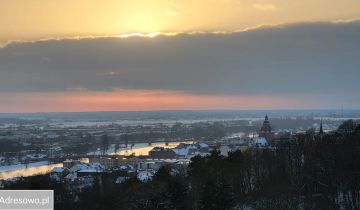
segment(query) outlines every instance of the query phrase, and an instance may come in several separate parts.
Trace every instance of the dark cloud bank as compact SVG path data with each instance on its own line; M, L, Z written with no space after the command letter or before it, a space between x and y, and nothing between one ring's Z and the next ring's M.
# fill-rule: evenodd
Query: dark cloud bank
M46 41L31 43L13 43L4 48L0 49L0 92L56 91L77 88L84 88L92 90L111 90L115 88L138 89L155 89L176 90L202 94L251 95L312 95L331 94L335 96L344 95L357 95L360 88L360 22L348 23L313 23L289 25L280 27L259 29L246 32L235 33L224 35L207 34L166 36L160 36L152 39L135 37L126 39L114 38L107 38L74 40Z

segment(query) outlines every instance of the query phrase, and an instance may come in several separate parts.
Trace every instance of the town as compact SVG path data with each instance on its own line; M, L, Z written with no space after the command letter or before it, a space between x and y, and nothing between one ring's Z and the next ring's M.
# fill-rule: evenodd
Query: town
M157 209L187 209L193 206L204 209L256 209L263 205L276 206L282 209L290 205L322 206L343 205L358 206L353 201L357 195L349 195L346 202L336 194L329 198L329 186L333 186L335 182L341 182L344 187L338 190L344 192L358 189L352 180L343 178L354 171L354 166L341 163L357 159L359 124L357 113L352 111L352 116L356 120L323 115L319 116L281 117L273 113L258 117L215 121L208 120L193 121L183 120L167 121L163 119L158 123L143 121L141 125L130 124L100 123L101 125L85 125L67 126L63 123L50 126L43 122L28 126L3 125L2 136L4 142L1 154L0 179L0 187L6 190L29 189L53 189L56 209ZM270 200L275 193L292 198L291 200ZM326 179L322 177L341 167L344 174L332 175ZM329 163L327 158L334 155L337 161ZM315 164L320 164L320 170L312 169ZM78 149L66 149L67 143ZM300 185L293 183L301 179ZM329 199L324 205L322 199ZM344 147L349 152L343 154ZM314 199L308 199L303 196L309 196ZM40 124L44 128L37 128ZM193 194L200 196L193 198ZM28 136L32 138L22 138Z
M278 142L291 140L293 134L309 132L321 132L330 131L337 127L341 121L337 120L324 120L317 118L305 117L289 118L273 118L276 123L273 127L267 114L263 119L259 118L235 120L183 122L153 123L142 125L121 125L112 123L99 125L76 125L52 124L39 121L32 121L22 122L22 126L16 126L16 123L3 125L1 129L1 163L0 170L1 186L20 180L22 176L31 176L39 174L49 174L51 181L65 184L68 188L75 192L81 192L81 190L94 184L95 177L101 175L111 176L115 184L134 177L143 182L149 181L160 168L164 166L172 167L174 173L185 171L187 166L193 157L198 156L206 157L213 151L219 151L222 156L227 157L229 153L239 150L244 151L253 149L270 148L275 147Z

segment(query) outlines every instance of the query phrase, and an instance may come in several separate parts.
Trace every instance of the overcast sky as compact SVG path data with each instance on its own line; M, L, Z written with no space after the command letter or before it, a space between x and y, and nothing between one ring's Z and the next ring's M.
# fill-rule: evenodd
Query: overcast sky
M79 37L73 36L80 33L65 17L61 22L59 16L48 16L51 24L59 23L62 27L49 27L46 32L37 28L48 23L41 18L43 14L36 6L42 2L51 9L54 5L45 3L41 0L34 5L25 3L26 1L14 0L14 5L5 0L9 10L18 11L22 8L25 12L13 14L14 24L12 28L10 22L1 26L3 46L0 50L0 112L77 111L124 110L193 109L259 109L324 108L360 108L359 80L360 76L360 21L356 20L356 10L349 5L357 5L359 1L334 1L332 6L316 15L312 10L320 5L309 2L288 4L281 0L258 3L253 1L220 1L223 6L236 3L247 6L240 7L251 17L255 17L253 21L236 20L238 10L228 8L231 18L225 19L223 12L218 11L219 19L225 27L218 26L216 21L209 23L193 19L201 25L191 28L185 27L183 23L172 24L165 32L153 37L131 36L127 38L116 37L108 29L102 29L103 33L97 33L97 27L89 28ZM190 9L186 4L174 1L171 5L161 4L155 10L165 11L165 16L179 16ZM21 30L20 26L31 11L36 12L29 23L33 23L33 30L27 25ZM308 19L304 11L292 16L288 11L293 7L310 9ZM272 13L270 22L260 18L263 12ZM194 8L209 19L212 13L200 8ZM131 30L128 32L156 32L156 27L152 30ZM77 5L73 4L67 12L72 16ZM90 1L88 7L98 5L99 1ZM335 5L339 6L343 10L330 9ZM24 3L22 7L16 7L15 2ZM275 24L279 18L285 24ZM294 24L292 20L307 20ZM11 13L5 12L0 17L6 17ZM72 4L67 1L60 8ZM214 1L210 7L220 5ZM9 20L0 18L0 23ZM76 23L81 30L81 21ZM21 36L13 35L17 30ZM174 10L166 9L172 5ZM127 30L118 30L120 34Z

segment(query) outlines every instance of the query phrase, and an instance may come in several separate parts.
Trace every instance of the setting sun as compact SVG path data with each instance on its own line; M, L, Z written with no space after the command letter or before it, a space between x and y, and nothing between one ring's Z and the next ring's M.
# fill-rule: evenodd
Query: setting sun
M133 32L145 33L149 33L163 30L164 24L161 20L153 18L149 15L143 14L138 14L136 15L131 15L124 21L128 28Z

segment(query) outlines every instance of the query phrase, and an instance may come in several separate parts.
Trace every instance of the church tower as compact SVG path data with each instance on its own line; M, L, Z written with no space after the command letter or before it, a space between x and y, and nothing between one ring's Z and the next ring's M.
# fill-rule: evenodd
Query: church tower
M268 116L267 114L265 117L265 119L262 126L260 131L264 133L271 133L271 127Z
M273 137L273 135L271 131L271 125L267 114L265 117L265 119L262 126L260 130L259 137L263 137L264 138L268 141L272 141Z

